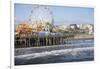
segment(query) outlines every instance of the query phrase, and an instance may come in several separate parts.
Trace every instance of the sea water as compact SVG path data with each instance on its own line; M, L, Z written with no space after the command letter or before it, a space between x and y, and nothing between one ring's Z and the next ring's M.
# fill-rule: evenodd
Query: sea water
M44 51L45 47L44 48L42 51L38 52L37 51L36 49L35 52L32 52L30 47L29 49L28 47L28 50L23 49L21 50L25 50L21 55L15 55L15 65L22 65L35 64L39 64L54 63L69 62L85 61L95 60L94 59L94 41L93 39L90 39L86 40L71 40L67 41L66 39L66 44L63 46L66 48L55 49L51 50L45 50ZM29 51L32 53L24 53L24 52L28 52ZM49 49L49 47L47 48Z

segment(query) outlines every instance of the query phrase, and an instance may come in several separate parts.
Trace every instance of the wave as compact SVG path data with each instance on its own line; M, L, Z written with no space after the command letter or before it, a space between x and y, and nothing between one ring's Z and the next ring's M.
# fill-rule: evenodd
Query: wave
M38 53L34 53L30 54L18 55L14 57L16 58L21 59L25 58L23 59L30 59L42 57L49 56L53 56L66 55L70 55L74 56L82 54L85 55L83 54L88 52L86 51L94 51L94 48L92 47L88 47L84 48L75 48L67 49L55 50L49 51L45 51ZM89 54L84 54L87 55Z

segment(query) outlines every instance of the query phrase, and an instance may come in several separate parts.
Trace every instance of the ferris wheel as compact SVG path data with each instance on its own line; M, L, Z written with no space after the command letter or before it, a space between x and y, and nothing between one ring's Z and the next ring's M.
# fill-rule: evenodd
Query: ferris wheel
M53 15L49 8L47 6L39 5L35 5L37 6L33 6L33 7L30 14L29 18L29 22L33 24L34 23L47 23L47 22L51 24L53 24L54 18L53 20Z

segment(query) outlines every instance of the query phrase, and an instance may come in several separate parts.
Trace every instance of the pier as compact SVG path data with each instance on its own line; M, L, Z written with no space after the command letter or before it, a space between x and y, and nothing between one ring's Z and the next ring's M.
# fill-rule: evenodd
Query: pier
M65 44L65 39L73 39L74 37L75 36L70 34L69 36L69 34L65 35L55 35L41 36L37 35L30 33L32 34L29 33L27 34L23 34L15 35L15 48L21 48L28 47L32 47L45 46L58 45Z

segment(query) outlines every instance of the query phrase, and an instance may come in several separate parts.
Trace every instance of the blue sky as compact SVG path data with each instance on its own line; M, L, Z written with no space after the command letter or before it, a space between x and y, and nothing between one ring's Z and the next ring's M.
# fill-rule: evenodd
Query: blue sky
M54 23L55 25L68 24L93 24L94 22L94 9L92 8L76 7L72 7L64 6L48 6L47 4L47 6L52 13L53 13ZM22 21L28 21L29 20L29 16L32 9L35 5L29 4L15 4L15 9L14 7L15 13L15 19L16 23L20 23Z

